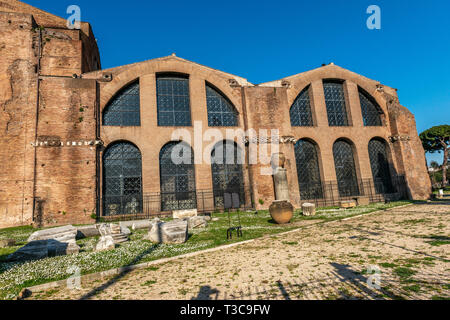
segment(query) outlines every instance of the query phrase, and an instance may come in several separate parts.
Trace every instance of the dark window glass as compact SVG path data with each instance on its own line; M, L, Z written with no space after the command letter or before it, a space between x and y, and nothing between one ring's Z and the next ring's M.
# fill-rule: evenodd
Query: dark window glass
M299 140L295 146L295 154L299 186L302 201L303 200L319 199L323 198L323 194L317 149L315 144L306 140Z
M197 207L196 198L195 178L194 155L190 146L182 142L171 142L163 147L160 153L160 175L162 211L182 210L187 209L193 209Z
M212 171L214 195L216 207L224 207L224 197L225 193L234 194L238 194L241 205L245 204L245 200L243 176L242 163L243 162L241 150L234 142L224 141L217 144L213 150L211 155Z
M333 150L335 163L336 173L340 195L342 197L359 196L359 190L356 172L354 157L352 146L347 142L342 140L338 140L334 145Z
M157 91L158 125L161 126L191 126L190 96L189 91L189 79L187 78L172 76L157 76Z
M375 185L376 192L382 194L388 194L394 192L393 187L389 166L387 151L387 146L385 142L377 139L372 139L369 144L369 152L372 172Z
M371 97L360 89L359 94L361 105L364 126L382 126L381 113L381 109Z
M120 142L112 145L105 150L103 157L103 196L104 200L103 205L104 214L107 216L129 214L136 214L141 213L142 207L142 160L140 150L130 143L124 142Z
M348 126L348 118L346 108L345 97L344 95L343 84L338 82L323 82L324 92L328 117L329 122L329 126Z
M207 84L206 86L207 107L208 113L208 123L210 127L220 126L225 127L232 127L238 125L238 114L233 106L229 100L216 90Z
M311 110L310 101L309 91L309 87L304 89L297 98L290 110L291 125L300 127L303 126L313 126L312 114Z
M103 126L140 126L140 89L139 82L131 84L120 91L107 105L103 113Z

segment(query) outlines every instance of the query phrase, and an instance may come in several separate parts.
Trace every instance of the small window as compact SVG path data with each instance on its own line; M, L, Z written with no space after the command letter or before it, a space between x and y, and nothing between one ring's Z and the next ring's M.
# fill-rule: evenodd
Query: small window
M238 126L238 114L231 102L222 94L211 86L207 84L206 87L207 107L208 111L208 123L210 127L229 127Z
M313 122L310 101L309 90L309 86L301 92L295 101L290 111L291 125L294 127L306 127L313 126Z
M127 86L117 93L115 97L110 101L103 112L103 126L140 126L140 86L138 81Z
M323 85L327 111L329 123L329 126L347 126L349 125L346 106L344 91L342 82L334 81L324 81Z
M191 126L190 94L189 93L189 79L186 77L175 75L162 75L157 77L157 96L158 118L158 126Z

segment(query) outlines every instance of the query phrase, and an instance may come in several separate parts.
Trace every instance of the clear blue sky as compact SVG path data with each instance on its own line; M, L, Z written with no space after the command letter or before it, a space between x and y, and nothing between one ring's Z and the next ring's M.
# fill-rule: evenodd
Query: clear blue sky
M331 62L398 89L401 103L415 114L419 133L433 126L450 123L450 0L415 1L411 0L351 0L239 1L235 0L221 1L172 0L168 1L142 0L113 1L102 0L25 0L25 2L62 17L67 17L66 10L69 5L75 4L81 7L81 20L91 23L99 45L103 69L169 55L174 52L180 57L247 78L250 82L259 83L274 80L319 67L323 63ZM370 30L366 27L367 7L373 4L378 5L382 12L382 30ZM442 162L442 156L435 155L428 158Z

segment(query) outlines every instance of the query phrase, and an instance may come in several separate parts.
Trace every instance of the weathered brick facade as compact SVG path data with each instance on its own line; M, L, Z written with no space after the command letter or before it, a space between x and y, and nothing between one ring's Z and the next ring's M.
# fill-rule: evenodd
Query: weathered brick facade
M243 130L278 129L281 137L306 138L314 141L319 149L321 177L325 181L336 181L336 174L332 148L335 141L343 137L353 143L358 179L372 179L368 148L369 141L376 137L388 142L393 172L406 178L409 197L415 199L428 199L431 189L423 148L418 137L414 116L399 103L396 90L332 64L310 71L265 84L253 85L245 79L172 56L101 71L99 52L90 25L82 22L81 30L71 30L66 27L66 20L14 0L0 0L0 128L1 132L0 173L0 227L33 224L53 225L71 223L89 223L97 212L97 199L102 193L102 153L105 149L98 146L100 140L105 147L116 141L130 141L142 152L142 188L144 193L160 192L159 153L162 147L173 139L174 127L159 127L157 120L156 74L167 72L183 74L189 76L192 123L202 123L201 135L208 129L206 83L213 85L233 104L238 113L238 128ZM138 79L140 84L140 105L141 127L119 127L103 126L101 120L102 111L119 90ZM329 127L323 87L323 79L339 79L343 81L350 125L346 127ZM257 208L267 208L274 198L272 177L260 174L262 166L247 163L244 167L244 183L251 191L252 201ZM313 127L292 127L290 120L290 108L301 91L310 85L311 106L314 122ZM358 87L370 94L383 111L383 126L367 127L363 125ZM287 158L288 180L293 203L297 206L301 205L293 143L283 143L280 148ZM195 164L196 187L199 191L213 189L210 164ZM212 146L203 141L203 153L210 154ZM193 126L184 128L194 137L195 133ZM216 127L225 137L227 128Z

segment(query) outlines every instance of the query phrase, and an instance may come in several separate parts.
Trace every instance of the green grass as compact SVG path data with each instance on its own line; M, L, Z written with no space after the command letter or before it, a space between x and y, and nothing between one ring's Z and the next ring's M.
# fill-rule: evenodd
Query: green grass
M320 223L368 213L411 203L403 201L387 204L382 203L346 210L341 210L333 208L319 209L316 217L304 217L296 213L291 224L279 225L273 223L268 211L252 212L241 213L241 223L243 227L243 238L234 237L230 242L226 236L226 232L229 227L228 213L216 213L212 216L220 220L211 222L206 229L193 230L190 234L187 243L178 245L154 244L143 239L147 230L136 230L130 237L130 241L121 245L113 250L102 252L93 252L97 238L91 238L77 241L82 251L77 255L48 258L37 261L22 263L6 263L1 261L24 244L29 235L36 230L30 227L23 227L0 230L0 239L14 239L19 243L16 248L0 249L0 299L13 299L24 288L54 281L66 279L72 275L68 269L73 266L78 267L83 275L156 260L229 244L276 234L299 228L301 221L313 219ZM237 213L231 214L233 224L237 224ZM293 242L286 245L297 245Z

